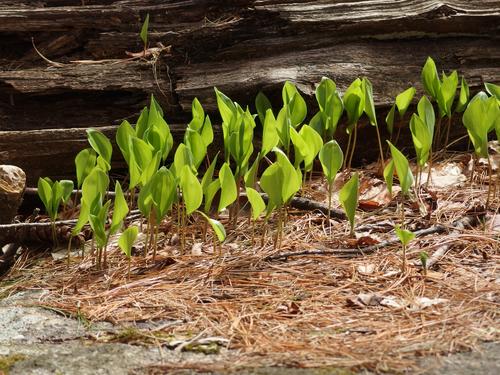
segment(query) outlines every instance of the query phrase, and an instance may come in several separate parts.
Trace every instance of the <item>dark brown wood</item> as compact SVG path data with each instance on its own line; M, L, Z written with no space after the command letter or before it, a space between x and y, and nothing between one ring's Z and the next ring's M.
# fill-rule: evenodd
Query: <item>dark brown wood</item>
M0 0L0 163L18 163L26 169L29 181L35 181L39 175L66 176L73 173L73 157L86 143L82 128L101 126L107 132L126 118L133 123L153 92L166 112L167 121L176 124L176 135L180 140L184 126L189 120L191 100L197 96L211 116L216 129L218 123L213 86L217 87L242 104L253 106L253 99L259 90L266 91L275 106L280 105L280 89L285 80L293 80L306 96L310 106L309 118L315 111L313 94L315 85L323 75L333 78L342 91L358 76L367 76L373 83L377 108L382 119L397 93L414 84L421 95L420 70L427 56L433 56L440 70L456 69L467 78L473 91L480 89L485 81L500 83L500 0L405 0L395 3L384 0L350 1L301 0L297 1L257 0L220 1L216 0L119 0L64 0L22 1ZM138 33L146 13L150 14L150 47L161 48L160 54L130 60L126 52L140 52L143 47ZM57 63L48 63L33 50L32 37L42 56ZM74 63L78 60L94 60L93 63ZM42 134L29 132L43 129Z

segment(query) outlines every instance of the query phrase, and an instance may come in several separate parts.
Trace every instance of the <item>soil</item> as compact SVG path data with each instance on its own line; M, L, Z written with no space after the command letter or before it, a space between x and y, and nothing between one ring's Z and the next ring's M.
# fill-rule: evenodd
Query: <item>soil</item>
M44 292L21 292L0 300L0 373L15 375L23 374L124 374L165 373L165 363L171 368L180 368L179 373L191 373L195 368L197 373L213 373L230 372L219 369L214 371L203 371L212 368L220 361L225 361L230 357L237 357L238 353L224 350L216 354L205 354L186 351L171 350L154 346L135 345L116 342L119 337L124 337L126 332L131 332L131 328L105 323L89 324L83 320L67 317L56 311L39 306L37 303ZM454 354L447 357L427 357L419 362L427 374L500 374L500 364L497 359L500 355L500 345L496 343L485 343L479 346L480 351ZM244 375L256 374L293 375L340 374L370 374L365 371L354 372L348 369L326 367L328 368L303 369L278 367L262 367L231 372ZM143 325L133 328L139 332L148 328Z

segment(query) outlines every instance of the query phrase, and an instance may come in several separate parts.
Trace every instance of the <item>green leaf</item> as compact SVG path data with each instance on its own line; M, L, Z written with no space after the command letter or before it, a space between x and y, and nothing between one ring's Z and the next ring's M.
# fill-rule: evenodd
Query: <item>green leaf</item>
M461 79L461 85L459 97L455 108L455 112L460 113L464 111L466 107L469 100L470 93L469 92L469 86L463 76Z
M53 185L52 186L52 206L51 211L52 215L50 215L52 220L55 220L57 217L59 207L62 200L63 199L64 191L60 181L55 181Z
M246 190L247 198L251 206L252 212L252 218L253 220L257 220L261 213L265 210L266 206L261 194L254 189L247 186Z
M282 90L282 97L284 105L288 106L290 113L290 117L291 125L295 128L304 121L307 114L307 107L305 101L298 91L296 87L292 82L286 81Z
M197 211L198 213L204 217L211 226L218 238L220 242L224 241L226 237L226 232L224 227L221 222L218 221L209 217L201 211Z
M101 207L100 203L94 206L97 211L89 215L89 219L90 225L92 229L94 238L97 246L100 247L105 247L107 240L107 235L105 229L107 215L111 201L109 200ZM93 211L91 207L91 212Z
M363 113L365 109L365 94L364 90L366 85L363 85L361 79L357 78L355 81L354 80L344 94L343 99L344 107L348 117L348 124L351 125L356 123L359 119Z
M484 83L486 91L492 96L496 97L497 100L499 105L500 105L500 86L492 83L488 83L486 82ZM467 97L469 93L468 90L468 86L467 88ZM462 85L464 82L464 80L462 76Z
M265 94L261 92L259 92L256 97L255 102L256 109L259 117L259 119L262 125L264 124L266 116L267 116L267 111L270 110L272 115L272 106L269 100Z
M286 155L279 149L275 148L274 151L276 155L276 162L280 167L282 171L283 176L283 180L281 184L282 196L282 202L285 203L287 202L300 190L302 182L302 176L299 169L294 168Z
M428 57L424 66L421 73L422 82L425 90L427 94L436 99L437 99L439 94L441 85L434 60L430 57Z
M144 134L148 128L149 118L149 111L147 107L144 107L140 115L135 128L135 132L137 137L143 140Z
M467 106L462 119L464 124L467 129L470 138L474 146L476 154L481 157L486 158L488 157L488 133L495 128L497 121L500 112L496 97L488 97L485 93L481 91L473 97Z
M211 209L213 200L214 199L217 192L219 191L220 187L220 181L221 180L217 179L208 184L207 187L203 190L204 192L204 212L209 213Z
M414 181L413 175L409 166L409 163L407 159L391 142L387 141L390 147L391 153L396 171L400 184L401 189L404 195L408 195L411 187Z
M283 171L281 167L278 163L273 163L264 171L261 177L260 181L260 185L263 191L267 194L269 198L268 209L268 213L270 213L270 209L276 207L281 207L283 203L282 194L282 186L284 183L284 176Z
M201 182L203 192L205 193L206 190L208 186L213 180L213 176L215 169L218 157L218 154L216 154L215 158L214 158L205 172Z
M364 92L364 111L367 115L370 121L371 125L378 126L377 121L373 96L373 88L371 82L365 77L362 81L362 85Z
M458 84L458 75L456 71L453 71L448 77L444 72L442 75L442 82L438 94L437 101L440 111L441 117L445 116L451 117L452 113L452 108L453 102L455 98Z
M124 230L120 237L118 241L118 245L126 257L129 258L131 257L131 251L134 243L138 235L139 231L138 227L136 226L131 226Z
M321 123L322 126L317 126L320 124L316 119L311 126L321 135L327 135L333 137L337 127L338 122L343 112L344 105L333 81L329 78L323 77L315 92L316 98L320 109Z
M109 178L107 174L102 170L99 167L95 167L87 177L84 181L82 187L82 200L86 201L90 205L98 197L105 197L106 193L109 183Z
M141 173L149 166L153 157L154 148L143 140L137 137L131 137L131 154L133 154L133 158L138 168Z
M185 134L184 141L186 145L190 150L193 157L193 163L195 168L197 169L204 159L207 153L207 148L203 139L201 135L194 130L187 128Z
M127 120L124 120L120 125L117 130L116 136L116 140L118 147L119 147L124 158L128 165L130 162L130 142L131 142L130 138L137 136L135 131Z
M387 129L389 133L390 134L392 135L394 127L394 121L396 105L394 103L391 108L387 115L385 120L387 125Z
M155 174L152 178L150 189L154 207L156 208L156 223L159 224L168 213L170 211L177 196L176 184L174 175L163 165Z
M396 106L397 106L400 117L401 118L404 116L416 92L415 87L411 87L396 96Z
M149 13L147 13L146 17L140 31L140 37L144 44L144 46L146 46L148 41L148 37L149 19Z
M417 108L419 117L426 125L428 129L432 141L434 135L435 123L435 114L434 109L431 103L427 97L423 96L419 101Z
M137 200L138 208L142 215L148 218L150 216L153 204L154 204L152 192L152 184L153 180L151 179L148 183L141 188Z
M69 200L73 191L74 186L74 182L71 180L61 180L60 183L62 190L62 196L61 200L65 205Z
M143 186L148 183L153 176L157 171L159 167L161 158L160 154L159 150L151 160L150 162L142 172L140 178L140 184Z
M309 153L312 153L312 150L310 150L308 145L300 134L292 127L290 127L290 138L294 146L294 156L295 154L294 166L295 168L299 167L300 163L307 157Z
M221 194L218 209L219 213L237 199L237 187L235 179L230 167L227 163L224 163L221 168L219 172L219 177L221 189Z
M344 209L349 220L352 234L354 232L355 214L358 204L358 200L359 178L358 173L355 173L351 178L342 188L339 192L339 200Z
M392 195L393 180L394 174L394 161L391 159L384 169L383 173L384 179L386 183L388 191Z
M189 166L191 169L193 165L193 157L191 151L185 144L181 143L178 147L175 153L174 157L174 161L171 167L171 170L178 180L180 178L180 174L184 166Z
M276 120L271 109L268 109L265 114L265 118L263 124L262 146L261 149L261 156L265 156L278 144L279 140L276 124Z
M110 235L116 233L121 226L125 217L128 214L129 210L126 200L124 196L123 191L119 182L116 182L115 187L115 194L113 212L111 224L109 231Z
M199 208L202 202L203 197L203 193L202 188L200 183L196 177L193 173L191 167L185 164L180 173L180 180L179 184L181 188L182 192L183 199L185 203L186 207L186 214L189 215Z
M75 158L75 162L77 179L77 187L78 189L82 186L83 182L88 175L96 165L97 156L95 152L92 148L86 148L78 153Z
M343 154L342 150L339 145L335 140L332 140L324 144L319 153L319 158L322 166L323 172L329 184L333 182L337 173L340 169L342 165L343 161Z
M219 112L224 123L228 125L230 124L233 117L236 113L236 108L232 100L216 88L214 88L216 95Z
M403 229L398 225L396 225L395 228L396 233L399 239L404 246L407 246L415 237L415 233L405 229Z
M323 141L320 135L311 127L307 125L303 125L300 130L299 133L302 137L308 146L308 150L307 154L304 159L304 166L305 164L304 170L308 171L312 170L314 161L316 157L320 151L323 145Z
M411 133L417 156L417 162L420 167L424 166L428 159L429 155L432 145L432 136L429 134L429 130L426 125L418 115L413 114L410 121L410 127Z
M257 175L261 159L261 155L259 154L254 161L251 166L245 174L244 177L244 183L246 187L253 187L256 185L257 181Z
M108 171L111 167L112 146L110 141L104 134L97 130L91 128L86 130L88 137L88 141L91 146L103 160L107 167Z
M42 201L49 217L53 217L52 206L53 208L52 199L53 194L52 191L52 187L53 183L51 183L49 179L39 178L37 188L38 195Z

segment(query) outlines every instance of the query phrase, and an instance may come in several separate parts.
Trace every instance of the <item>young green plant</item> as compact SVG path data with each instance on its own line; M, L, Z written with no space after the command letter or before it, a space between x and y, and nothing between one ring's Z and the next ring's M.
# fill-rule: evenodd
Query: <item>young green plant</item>
M118 245L123 253L127 258L128 263L127 270L127 278L130 279L131 260L132 252L132 248L135 241L138 235L139 230L137 226L131 226L124 230L120 237L118 241Z
M396 233L402 245L402 272L405 273L406 271L407 264L406 257L407 247L410 242L415 238L415 234L412 232L408 230L402 228L398 225L396 225L395 228Z
M332 191L333 183L338 172L342 166L343 160L343 154L342 150L338 144L335 140L331 140L323 145L319 154L319 158L322 166L323 172L328 183L328 210L331 211L332 199ZM332 222L329 219L330 227Z
M356 209L358 205L359 185L359 177L357 171L351 178L348 182L346 182L339 192L339 200L347 215L350 225L350 236L354 237L355 235L354 229L355 223L355 217Z

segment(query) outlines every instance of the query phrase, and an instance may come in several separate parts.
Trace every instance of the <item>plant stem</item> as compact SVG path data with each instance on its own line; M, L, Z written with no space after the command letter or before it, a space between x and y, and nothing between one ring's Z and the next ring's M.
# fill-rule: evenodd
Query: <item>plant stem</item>
M154 227L154 243L153 258L153 262L155 262L156 255L157 251L158 243L159 225L160 224L156 224Z
M131 263L131 258L129 255L128 260L127 274L127 278L130 279L130 275Z
M264 224L264 226L261 239L261 247L264 247L265 243L265 237L267 232L268 222L268 218L266 217Z
M447 126L445 141L445 145L444 143L445 149L447 149L448 145L449 138L451 126L451 122L452 118L451 115L448 117Z
M397 129L398 128L396 135L396 137L394 141L394 145L396 146L398 141L400 137L401 129L403 124L401 123L403 123L402 118L398 123ZM389 147L388 150L390 149Z
M68 269L70 265L70 259L71 245L73 237L71 234L68 244L67 253L67 265Z
M252 235L251 239L252 247L254 247L255 241L254 243L255 235L255 220L251 220L252 222Z
M346 169L347 164L347 160L349 155L351 141L352 131L350 131L349 134L348 141L345 154L347 156L344 158L343 169Z
M357 141L357 123L355 123L353 133L354 131L353 142L351 147L350 154L348 164L348 170L350 170L353 157L354 154Z
M379 125L375 125L377 136L378 143L379 147L380 154L380 158L382 165L382 169L384 168L385 164L385 162L383 154L383 149L382 145L380 132L378 126Z
M428 170L428 174L426 183L426 187L428 187L431 181L431 176L433 161L433 155L432 146L431 149L429 151L429 158L428 165L429 163Z
M489 178L488 185L488 191L486 205L486 211L488 211L489 207L490 199L492 188L492 172L491 159L489 153L488 154L488 159L487 157L488 163L488 180Z
M331 236L331 220L330 215L332 200L332 195L333 179L328 185L328 213L327 218L328 216L329 230Z
M434 139L434 143L432 147L430 148L435 150L439 145L440 141L441 125L442 118L439 115L438 120L436 126L436 135Z
M401 220L401 228L404 230L406 228L405 223L405 213L404 202L404 198L402 198L402 201L400 206ZM406 271L406 246L403 242L402 244L402 248L403 252L402 257L402 272L405 273Z
M51 228L52 232L53 246L54 249L58 247L57 235L56 230L55 220L53 219L51 219Z

